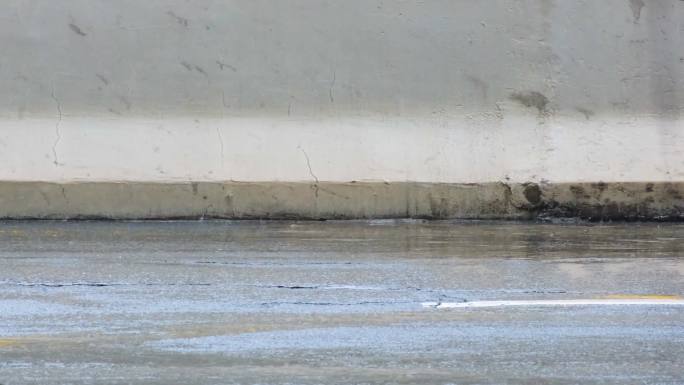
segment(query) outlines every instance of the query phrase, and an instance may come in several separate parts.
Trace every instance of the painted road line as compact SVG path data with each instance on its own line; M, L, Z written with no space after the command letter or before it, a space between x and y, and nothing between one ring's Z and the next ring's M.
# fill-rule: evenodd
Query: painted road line
M684 300L681 296L675 295L669 295L655 294L657 295L650 294L646 295L624 294L616 294L612 295L601 297L601 299L645 299L664 300L662 299L669 300Z
M11 347L17 345L17 341L14 339L4 339L0 338L0 348L7 347Z
M666 298L668 299L650 298L630 298L628 299L581 299L559 300L503 300L483 301L461 302L426 302L421 305L426 308L448 309L455 308L490 308L495 307L554 306L562 307L573 306L684 306L684 299Z

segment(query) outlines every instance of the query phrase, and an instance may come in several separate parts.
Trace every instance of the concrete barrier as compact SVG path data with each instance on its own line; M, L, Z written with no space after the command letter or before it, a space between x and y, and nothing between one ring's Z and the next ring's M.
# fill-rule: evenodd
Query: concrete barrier
M4 50L0 63L0 218L152 218L212 216L234 218L371 218L375 217L526 218L541 216L578 216L596 219L681 219L684 215L684 126L682 122L684 59L684 2L677 0L494 0L490 1L434 0L419 2L350 0L236 0L230 1L14 0L1 3L0 41Z
M680 220L684 211L681 205L684 183L591 183L538 185L533 183L517 184L494 183L474 184L445 184L402 182L390 183L337 183L331 182L309 183L285 182L194 182L188 183L104 182L51 183L43 182L0 182L0 217L20 219L184 219L211 218L244 219L368 219L376 218L487 219L582 218L592 220Z

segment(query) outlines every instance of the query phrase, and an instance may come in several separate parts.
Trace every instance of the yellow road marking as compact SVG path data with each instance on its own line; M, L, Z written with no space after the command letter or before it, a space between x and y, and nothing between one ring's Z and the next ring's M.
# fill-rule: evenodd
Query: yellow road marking
M600 298L607 299L649 299L672 300L679 300L684 299L680 296L676 295L651 295L645 294L647 295L635 294L618 294L614 295L611 295Z
M13 339L0 339L0 348L5 347L10 347L16 345L17 345L17 341Z

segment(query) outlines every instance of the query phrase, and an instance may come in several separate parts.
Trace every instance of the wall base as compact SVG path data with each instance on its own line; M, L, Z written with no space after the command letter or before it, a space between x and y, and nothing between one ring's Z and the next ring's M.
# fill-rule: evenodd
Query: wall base
M383 218L480 219L580 218L590 220L650 220L673 221L684 220L684 182L639 183L556 183L548 184L518 183L438 184L403 182L398 183L276 182L202 182L180 183L110 182L55 183L43 182L6 182L0 182L0 218L9 219L169 219L216 218L239 219L360 219Z

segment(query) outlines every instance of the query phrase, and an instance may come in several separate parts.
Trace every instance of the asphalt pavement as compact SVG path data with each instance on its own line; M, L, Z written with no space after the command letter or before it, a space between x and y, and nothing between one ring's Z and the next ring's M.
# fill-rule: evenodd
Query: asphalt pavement
M0 222L0 384L334 384L338 383L465 384L684 384L684 224L615 224L417 221L377 221L321 222L197 221L183 222Z

